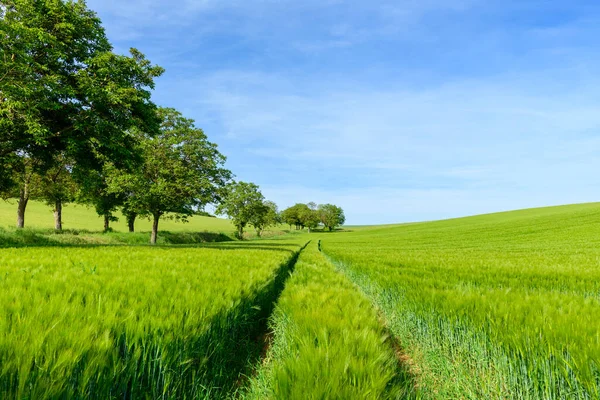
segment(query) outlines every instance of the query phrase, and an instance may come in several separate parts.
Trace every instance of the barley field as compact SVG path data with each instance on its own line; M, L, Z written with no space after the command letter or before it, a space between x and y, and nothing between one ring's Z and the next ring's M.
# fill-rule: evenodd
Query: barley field
M347 227L343 231L290 234L273 239L208 243L101 245L88 241L42 242L9 239L18 233L4 231L0 243L0 399L100 398L137 398L167 399L184 398L301 399L345 398L384 399L590 399L600 398L600 204L582 204L493 214L442 221L389 226Z
M0 251L0 392L0 398L46 399L57 398L181 398L222 397L235 390L240 375L260 350L255 343L290 266L302 243L285 241L270 242L262 241L207 247L172 247L126 246L5 248Z
M324 237L322 249L384 312L411 362L419 396L425 398L474 398L591 399L599 397L600 359L600 204L579 205L527 210L436 222L359 230L351 233Z

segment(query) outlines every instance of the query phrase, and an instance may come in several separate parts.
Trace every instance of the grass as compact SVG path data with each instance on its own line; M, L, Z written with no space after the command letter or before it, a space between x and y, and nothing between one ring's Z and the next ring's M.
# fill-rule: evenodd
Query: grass
M250 389L244 397L250 399L315 399L338 398L352 399L371 398L398 398L410 392L410 381L396 359L391 341L370 302L350 281L336 271L332 264L319 253L317 242L313 241L301 255L272 316L270 325L274 333L273 342L265 360L251 381Z
M193 216L187 224L166 218L161 220L159 226L160 230L175 232L217 232L230 233L236 230L230 221L225 219L200 216ZM63 215L63 229L72 230L96 232L103 230L103 218L98 216L93 208L72 203L64 204ZM25 227L44 230L54 229L54 216L51 208L41 201L29 201L25 217ZM15 226L17 209L16 200L0 201L0 227L11 228ZM117 212L116 216L120 219L116 222L111 222L111 228L117 232L128 232L127 224L124 217ZM136 231L143 232L151 232L152 223L149 219L139 218L136 222Z
M419 369L419 396L426 398L480 398L583 399L599 397L600 321L600 204L578 205L526 210L427 223L364 229L350 233L324 237L323 249L368 296L383 310L392 329Z
M16 215L16 200L0 201L0 247L42 245L82 245L86 244L99 245L116 244L139 245L148 243L151 229L151 222L146 218L137 218L135 227L137 232L129 234L125 219L121 216L117 222L111 222L111 231L102 233L103 219L97 215L92 208L75 204L65 204L63 212L63 231L59 232L55 231L52 209L42 202L30 201L27 208L24 230L15 229ZM162 245L177 244L193 244L209 242L219 242L235 240L235 228L229 220L202 216L192 216L186 224L167 217L161 218L157 243ZM282 225L268 228L262 236L267 239L286 234L287 226ZM245 232L245 239L257 239L256 231L250 229Z
M203 247L102 247L72 247L67 249L54 247L10 248L0 250L0 392L0 398L165 398L224 398L237 390L239 377L261 353L255 339L264 329L264 323L301 245L299 241L276 240L226 244Z
M124 225L115 225L116 232L98 233L103 223L92 211L80 206L65 207L66 231L58 234L52 230L52 213L43 204L33 202L28 211L25 230L13 229L15 204L2 203L0 215L6 223L0 234L0 398L294 398L553 399L599 399L600 395L600 203L525 210L426 223L348 228L337 232L301 233L251 241L232 241L233 227L225 220L195 216L188 225L165 221L156 247L147 246L149 225L138 224L139 233L126 233ZM310 239L314 240L298 257L301 247ZM273 335L265 337L267 318Z

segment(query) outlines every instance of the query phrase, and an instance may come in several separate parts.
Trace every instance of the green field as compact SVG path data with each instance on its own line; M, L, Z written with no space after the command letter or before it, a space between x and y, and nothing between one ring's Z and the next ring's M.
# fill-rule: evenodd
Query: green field
M136 397L167 398L221 397L235 389L237 380L260 350L254 341L259 334L294 256L300 249L300 242L280 241L221 245L217 248L187 247L134 247L124 246L79 248L49 247L4 249L0 254L0 398L97 398Z
M0 398L235 398L316 399L328 398L519 399L594 399L600 396L600 204L596 203L508 212L434 222L374 227L353 227L342 232L283 235L277 239L159 246L52 243L11 244L12 230L4 231L0 264ZM32 211L31 224L40 223Z
M375 229L371 228L344 235L327 236L323 241L323 250L383 311L411 361L421 397L433 398L598 398L600 344L600 204L579 205L527 210L443 221Z

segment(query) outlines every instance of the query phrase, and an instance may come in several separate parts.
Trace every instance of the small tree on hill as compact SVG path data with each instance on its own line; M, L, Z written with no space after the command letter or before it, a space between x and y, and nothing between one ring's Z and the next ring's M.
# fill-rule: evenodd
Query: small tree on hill
M54 214L55 226L55 230L62 231L62 212L64 204L74 201L77 193L77 185L73 178L72 169L72 165L65 157L61 157L56 160L55 166L47 170L45 174L41 177L41 187L40 189L41 197L45 200L46 204L52 208Z
M250 224L256 229L257 236L261 237L264 230L271 226L278 225L281 221L278 211L277 205L271 201L263 201L263 210L258 209L258 207L256 211L250 219Z
M307 215L310 210L306 204L298 203L293 206L283 211L281 215L284 222L290 226L294 225L297 230L303 229L306 225L305 224Z
M256 184L244 182L235 182L228 186L226 195L216 210L218 214L224 214L230 217L237 230L236 235L241 241L243 238L244 230L247 225L255 223L255 227L264 227L269 208L265 205L264 197Z
M118 208L123 205L125 197L123 193L116 193L110 190L108 183L112 175L120 174L122 172L115 168L112 164L107 162L104 165L101 170L89 169L91 170L85 170L84 175L79 177L81 184L77 200L81 203L93 206L97 214L103 218L104 222L104 232L110 231L110 222L118 221L118 218L114 215Z
M310 202L303 207L299 207L298 210L299 219L302 225L308 228L309 233L314 229L318 227L321 221L319 213L317 209L317 205L313 202Z
M330 231L334 230L335 228L344 224L345 220L345 216L343 211L340 207L330 204L322 204L324 205L319 205L318 210L321 222Z

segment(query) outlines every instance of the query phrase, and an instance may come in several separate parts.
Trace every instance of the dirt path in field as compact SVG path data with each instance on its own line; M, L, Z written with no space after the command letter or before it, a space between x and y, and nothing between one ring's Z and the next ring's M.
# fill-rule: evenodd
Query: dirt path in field
M269 321L281 294L285 287L286 282L293 272L297 261L303 250L311 243L310 239L289 261L286 268L280 274L277 279L277 291L272 301L267 317L260 321L260 327L258 335L255 336L252 341L255 345L257 350L257 355L249 362L246 374L241 374L236 384L236 397L240 397L250 378L256 376L260 366L267 362L267 358L274 338L274 333L269 326Z

